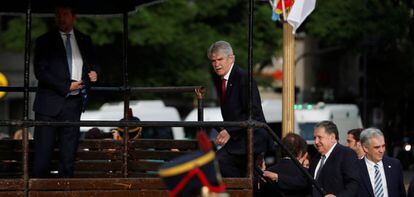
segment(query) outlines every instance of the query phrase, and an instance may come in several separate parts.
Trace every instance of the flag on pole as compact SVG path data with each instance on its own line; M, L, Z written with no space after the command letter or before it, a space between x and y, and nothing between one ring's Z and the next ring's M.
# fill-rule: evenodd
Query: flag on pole
M283 5L284 3L284 9L287 11L291 8L294 3L294 0L282 0L284 1L280 0L269 0L270 4L272 8L272 20L275 21L279 21L280 19L280 15L283 14Z
M316 0L296 0L291 9L289 14L287 18L288 23L293 26L293 33L295 33L297 29L303 22L310 13L314 10L316 2Z

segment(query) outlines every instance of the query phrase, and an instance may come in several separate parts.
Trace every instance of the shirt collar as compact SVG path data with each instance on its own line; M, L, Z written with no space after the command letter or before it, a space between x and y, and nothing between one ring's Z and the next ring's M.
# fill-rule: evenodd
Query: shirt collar
M229 72L222 78L225 79L227 81L228 81L230 74L234 65L234 62L233 62L229 70Z
M70 34L72 37L74 34L74 30L72 29L71 31L67 33L65 32L63 32L59 30L59 31L62 36L66 36L66 34Z
M382 160L377 163L375 163L374 162L370 160L365 156L364 159L366 164L370 167L374 168L375 165L378 164L379 168L382 168L383 167L383 163Z
M336 142L329 150L325 155L326 160L330 155L332 152L334 148L337 144Z

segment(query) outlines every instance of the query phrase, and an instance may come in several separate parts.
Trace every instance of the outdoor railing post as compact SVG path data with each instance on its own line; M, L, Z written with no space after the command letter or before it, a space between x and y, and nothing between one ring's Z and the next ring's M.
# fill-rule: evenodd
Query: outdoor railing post
M252 71L253 61L253 18L254 4L254 0L247 0L249 1L248 18L248 120L252 122L252 102L253 102L252 98L253 92L252 94L253 85L252 80L253 82L253 73ZM247 169L248 177L250 178L252 187L253 189L253 155L254 151L253 142L253 135L254 129L250 124L247 130L247 164L248 162Z
M23 119L28 121L29 95L29 84L30 60L31 38L31 29L32 21L31 4L31 0L28 0L27 3L28 3L26 13L26 18L25 41L25 48L24 71L24 107L23 111L24 115ZM22 145L23 153L22 157L23 163L23 170L24 192L24 196L27 197L29 192L29 181L28 158L29 147L28 142L28 130L25 125L22 130Z
M200 88L195 89L195 91L197 98L198 116L197 120L199 121L203 121L204 120L203 113L203 100L205 95L205 91L206 92L204 87L200 87Z
M129 107L130 93L130 89L128 85L128 31L128 12L124 12L123 15L123 77L124 99L124 120L128 120L128 115ZM123 174L124 178L128 178L128 144L129 138L128 127L124 127L123 148Z

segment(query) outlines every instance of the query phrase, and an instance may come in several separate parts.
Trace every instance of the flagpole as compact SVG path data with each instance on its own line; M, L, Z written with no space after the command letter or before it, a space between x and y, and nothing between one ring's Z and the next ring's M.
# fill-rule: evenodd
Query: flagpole
M287 22L286 18L287 14L285 8L284 1L282 0L283 15L283 66L282 97L282 137L284 137L289 133L294 132L294 114L295 94L294 89L295 91L295 67L294 63L295 51L295 43L292 26Z

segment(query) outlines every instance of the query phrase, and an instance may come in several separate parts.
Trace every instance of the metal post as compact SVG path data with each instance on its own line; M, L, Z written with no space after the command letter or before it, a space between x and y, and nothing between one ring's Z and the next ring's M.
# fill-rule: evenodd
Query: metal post
M294 36L292 32L293 28L285 21L283 24L283 77L282 110L283 114L282 125L282 137L286 136L289 133L294 131L294 106L295 100L294 96L295 82L295 74L294 55L295 51L294 46Z
M252 61L253 53L253 16L254 2L253 0L249 0L249 12L248 17L249 15L248 26L248 77L249 75L248 84L249 84L248 88L248 119L252 121L252 92L253 84L252 86L253 76L252 71L253 59ZM247 157L247 177L252 179L253 177L253 152L254 154L253 145L253 129L250 125L247 130L247 149L246 153ZM253 184L253 180L251 183Z
M128 50L128 13L124 11L123 16L123 68L123 86L125 91L124 92L124 120L128 120L129 101L130 97L130 92L128 88L128 64L127 60ZM123 140L124 144L123 149L123 175L126 179L128 176L128 142L129 138L128 127L125 127L124 130Z
M202 121L204 120L203 115L203 99L205 95L206 90L204 89L206 88L200 87L202 88L195 89L196 94L197 98L198 116L198 121Z
M26 13L26 18L25 41L25 49L24 72L24 107L23 111L24 115L23 119L28 121L29 97L29 84L30 60L31 38L31 29L32 21L31 4L31 0L28 0L27 8ZM29 150L28 139L28 131L27 126L23 128L22 142L23 154L22 158L23 162L23 171L24 191L24 195L27 197L28 195L29 178L28 161L28 154Z

